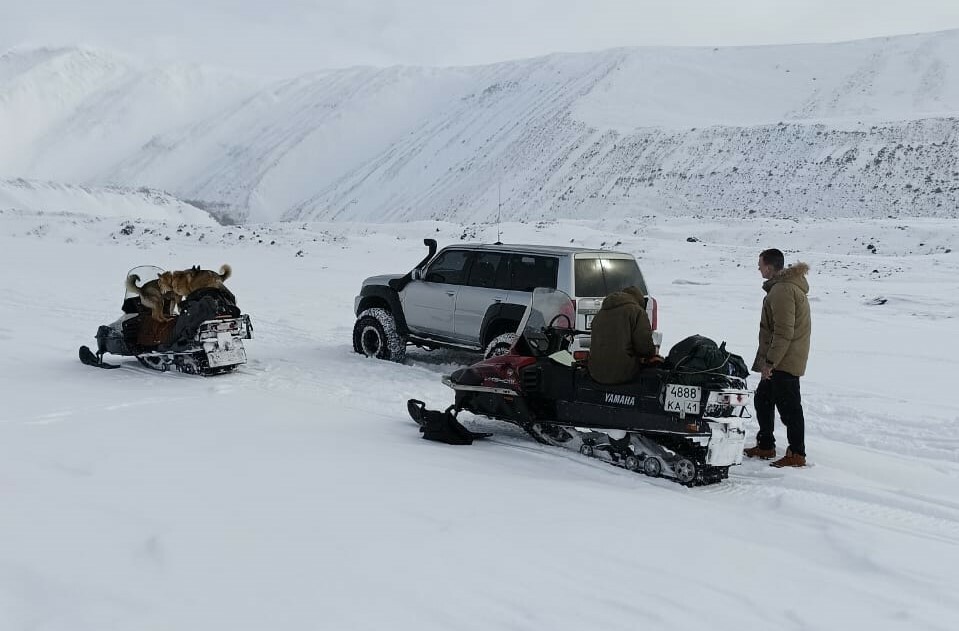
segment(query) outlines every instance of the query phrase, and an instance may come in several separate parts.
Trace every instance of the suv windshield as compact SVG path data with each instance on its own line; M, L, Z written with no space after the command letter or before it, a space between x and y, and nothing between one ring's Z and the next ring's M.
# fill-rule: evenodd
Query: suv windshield
M644 294L648 293L643 277L635 260L630 258L576 258L575 263L575 294L579 296L596 297L602 297L630 286L637 286Z

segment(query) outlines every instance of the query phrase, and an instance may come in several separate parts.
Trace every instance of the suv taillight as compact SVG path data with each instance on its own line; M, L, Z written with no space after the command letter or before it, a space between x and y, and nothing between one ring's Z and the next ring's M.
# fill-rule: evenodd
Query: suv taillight
M651 329L655 331L658 326L658 303L656 299L650 296L649 296L647 300L648 303L652 303L647 305L647 310L649 314L650 318Z

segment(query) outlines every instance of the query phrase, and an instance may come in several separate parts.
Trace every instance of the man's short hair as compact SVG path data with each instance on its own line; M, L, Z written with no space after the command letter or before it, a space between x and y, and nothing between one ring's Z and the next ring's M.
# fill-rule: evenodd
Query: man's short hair
M784 269L784 254L778 249L766 249L760 253L760 257L765 264L772 265L776 271Z

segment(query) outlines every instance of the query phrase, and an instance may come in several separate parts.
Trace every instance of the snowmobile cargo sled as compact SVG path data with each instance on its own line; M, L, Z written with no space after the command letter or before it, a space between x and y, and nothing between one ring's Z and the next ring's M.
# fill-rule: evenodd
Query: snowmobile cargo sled
M103 362L105 353L136 357L140 364L158 371L174 370L188 374L209 375L230 372L248 360L243 340L252 338L252 326L249 315L243 314L236 305L232 293L224 288L205 288L193 292L179 304L179 314L166 316L165 322L154 319L150 308L143 304L141 296L127 288L121 308L123 315L111 324L99 326L96 335L97 349L95 354L88 346L80 346L79 357L84 364L102 368L118 368L119 365ZM127 278L134 273L144 283L156 278L163 270L154 266L140 266L129 271Z
M508 354L487 359L443 378L456 394L451 414L464 411L518 425L541 443L568 448L653 477L668 477L688 486L715 483L727 477L730 466L741 464L745 439L744 421L750 396L744 380L748 373L741 358L729 353L706 338L689 338L680 343L691 349L682 357L645 367L634 381L619 385L603 385L590 379L587 359L575 359L569 348L574 336L585 333L571 328L575 307L568 295L558 290L537 288L518 331L519 337ZM690 361L707 342L711 365ZM419 422L421 414L409 404L410 415Z

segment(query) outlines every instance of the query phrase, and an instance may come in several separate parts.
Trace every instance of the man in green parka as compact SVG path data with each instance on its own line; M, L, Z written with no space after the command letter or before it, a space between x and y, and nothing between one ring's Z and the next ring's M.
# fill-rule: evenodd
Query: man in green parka
M800 377L804 375L809 351L811 331L811 314L807 296L809 288L806 278L809 268L806 263L797 263L785 269L783 253L777 249L767 249L760 254L758 268L765 281L762 287L766 293L763 303L759 337L759 346L752 370L761 373L761 380L755 392L754 402L759 428L756 446L745 450L746 456L767 459L775 457L774 416L777 408L782 422L786 426L789 446L784 457L770 464L775 467L805 467L804 420L800 390Z
M588 369L591 377L597 382L610 385L629 382L634 379L648 360L656 356L657 351L652 335L652 330L645 307L646 297L637 287L629 287L621 291L611 293L604 300L600 310L592 320Z

